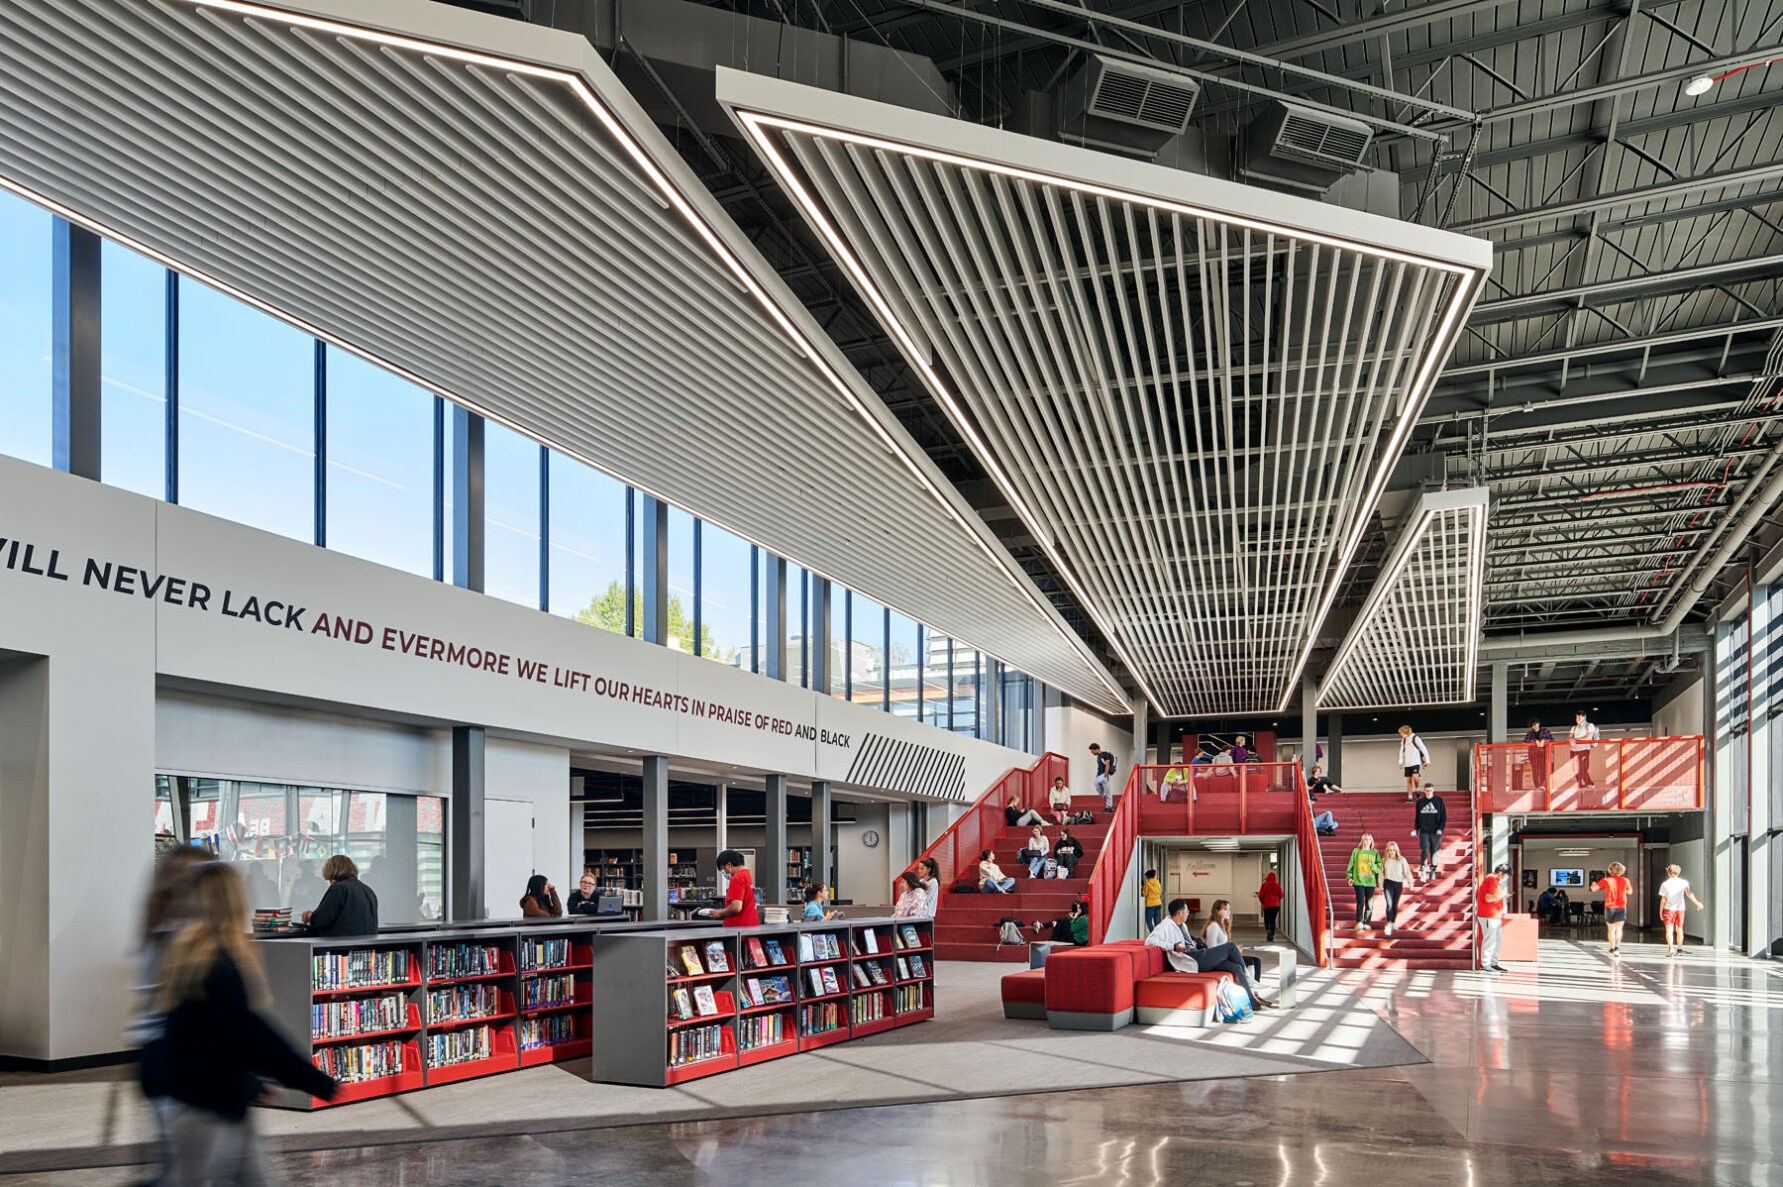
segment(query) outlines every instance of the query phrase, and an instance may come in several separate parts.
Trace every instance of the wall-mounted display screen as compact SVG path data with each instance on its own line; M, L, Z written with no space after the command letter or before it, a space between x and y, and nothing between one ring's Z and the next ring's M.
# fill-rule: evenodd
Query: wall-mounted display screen
M1550 887L1582 887L1585 883L1583 869L1551 869L1550 874Z

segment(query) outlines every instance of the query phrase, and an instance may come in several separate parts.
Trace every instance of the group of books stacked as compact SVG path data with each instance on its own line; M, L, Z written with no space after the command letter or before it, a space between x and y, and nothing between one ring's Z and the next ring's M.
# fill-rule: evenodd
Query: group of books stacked
M678 956L686 976L698 976L727 973L731 971L728 954L722 941L714 940L704 944L704 963L702 964L700 948L692 944L680 946ZM684 974L675 973L671 965L671 975L679 976Z
M851 1016L853 1024L857 1025L882 1019L887 1016L886 995L882 993L859 994L851 999L852 1012Z
M493 1031L488 1025L482 1025L430 1035L426 1039L428 1067L440 1067L489 1058L493 1050Z
M392 1041L372 1044L326 1047L314 1052L313 1062L316 1067L336 1080L345 1083L375 1079L396 1075L403 1071L402 1046L399 1042Z
M895 992L895 1008L898 1013L906 1013L923 1009L927 1003L927 987L921 983L899 987Z
M290 928L291 908L283 908L258 908L253 911L252 925L255 932L268 932Z
M571 958L571 949L569 939L536 940L522 937L519 950L521 971L529 971L543 969L562 968L569 965Z
M409 952L404 949L386 950L358 950L342 953L324 953L313 956L313 989L325 991L356 988L370 988L407 982L410 977Z
M676 1020L687 1020L697 1016L716 1016L719 1012L718 1001L712 988L707 985L694 986L691 992L684 988L675 988L671 998Z
M429 1022L438 1023L483 1018L502 1013L499 988L492 984L460 985L428 990L426 997Z
M476 976L500 972L499 961L499 948L493 945L434 945L429 948L428 977L442 978Z
M578 1037L575 1015L566 1013L549 1015L521 1020L519 1031L521 1048L527 1050L573 1041Z
M406 1000L401 994L390 994L372 998L324 1001L312 1003L312 1035L316 1038L333 1038L362 1033L375 1033L399 1029L406 1024Z
M793 991L787 976L771 976L760 978L744 978L743 988L748 1000L747 1005L760 1006L790 1004L793 1000Z
M841 959L843 955L839 940L834 933L800 932L798 936L799 956L801 961Z
M800 1032L806 1036L836 1029L843 1025L843 1018L840 1001L803 1005L798 1012Z
M833 995L842 992L842 987L833 966L823 966L806 969L807 976L815 996Z
M771 938L764 940L759 937L751 936L746 938L747 968L761 968L787 965L788 961L779 940Z
M564 974L555 976L527 979L522 984L522 1007L532 1009L547 1006L572 1003L575 999L575 979L573 975Z
M724 1042L727 1026L722 1024L686 1028L673 1031L669 1033L669 1062L671 1066L679 1066L698 1062L728 1054Z
M749 1017L742 1020L739 1029L739 1041L741 1049L748 1050L779 1044L792 1037L787 1031L788 1019L785 1013L777 1012Z

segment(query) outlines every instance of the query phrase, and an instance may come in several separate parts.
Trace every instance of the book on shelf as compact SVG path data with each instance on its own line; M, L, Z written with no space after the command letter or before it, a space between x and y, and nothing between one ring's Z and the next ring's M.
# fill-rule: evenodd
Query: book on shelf
M759 937L749 936L745 941L751 967L764 967L769 963L763 942Z
M525 979L522 983L522 1008L530 1009L574 1003L575 997L575 978L572 974L562 973L557 975Z
M878 955L878 946L875 934L873 930L869 928L862 933L862 943L865 945L865 954Z
M685 945L679 948L679 957L687 976L702 976L706 971L702 965L697 950L691 945Z
M691 997L686 989L677 987L673 990L672 997L673 1006L678 1020L688 1020L695 1016Z
M693 989L693 998L697 1012L702 1016L714 1016L719 1012L714 992L709 985L699 985Z
M724 942L719 940L707 941L704 947L707 969L710 973L722 973L730 971L730 965Z
M823 970L816 968L810 968L806 970L812 986L813 994L821 997L826 992L824 983Z
M899 980L910 980L910 975L909 967L904 957L900 956L896 958L897 975Z
M841 959L843 955L841 944L837 935L833 933L826 933L822 936L828 959Z
M900 987L896 991L895 1008L898 1013L906 1013L922 1009L927 1005L926 986L917 984Z
M455 985L427 990L426 994L427 1014L430 1023L452 1022L485 1017L502 1013L500 991L497 985L489 983Z
M488 1024L427 1035L428 1066L439 1067L487 1059L493 1055L493 1030Z
M576 1016L567 1012L522 1020L520 1026L519 1041L522 1049L531 1050L572 1041L578 1038Z
M816 959L813 934L800 932L797 939L799 959L805 963Z
M777 966L784 965L788 962L779 941L774 939L768 939L764 943L769 963Z
M744 1020L739 1031L739 1048L746 1050L775 1045L791 1037L787 1030L788 1023L787 1016L781 1012L755 1016Z
M669 1065L676 1066L695 1063L727 1054L723 1042L726 1027L721 1025L691 1027L671 1032L669 1036Z
M863 955L859 942L852 932L849 936L849 955L855 957Z
M566 939L539 940L524 936L520 941L520 966L523 971L529 971L565 967L571 962L570 942Z
M852 977L856 985L861 988L868 988L872 987L872 982L867 974L863 965L855 964L850 966Z
M763 989L760 980L756 978L745 978L743 982L744 993L748 1004L756 1006L764 1005Z
M837 1029L843 1024L842 1002L827 1002L802 1006L799 1012L799 1026L802 1033L809 1035Z
M865 965L869 978L874 986L884 986L891 983L879 961L870 961Z
M407 1020L406 1000L401 994L388 994L380 997L338 1000L333 999L312 1003L312 1037L323 1039L395 1030L405 1027Z
M912 954L909 958L914 975L918 978L924 978L928 975L923 957L919 955Z
M900 932L903 939L903 947L908 948L922 947L919 936L914 926L906 924L901 927Z
M500 972L500 949L494 945L442 944L429 945L427 975L432 979L490 975Z
M371 1044L326 1047L315 1052L311 1060L317 1068L338 1081L348 1083L377 1079L399 1074L405 1071L402 1044L396 1040Z
M772 976L761 979L759 986L760 995L757 1000L757 1004L766 1005L786 1004L793 1000L793 991L788 978L784 976Z
M825 966L820 970L824 986L824 994L836 994L841 992L841 984L835 972L834 966Z
M313 989L323 991L362 988L373 988L410 981L410 953L403 949L386 949L315 954L312 961Z

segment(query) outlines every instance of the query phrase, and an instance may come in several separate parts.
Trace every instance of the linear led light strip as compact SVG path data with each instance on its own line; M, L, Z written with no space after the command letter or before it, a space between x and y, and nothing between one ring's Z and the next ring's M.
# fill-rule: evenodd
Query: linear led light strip
M766 128L858 145L866 148L1084 193L1197 219L1216 221L1286 238L1308 240L1339 249L1449 272L1462 280L1413 385L1399 421L1342 550L1339 561L1288 680L1279 712L1285 711L1320 629L1338 593L1339 583L1362 540L1369 517L1416 422L1439 361L1447 357L1446 342L1452 339L1479 283L1477 269L1385 248L1372 247L1317 233L1037 171L758 112L735 109L735 113L785 186L856 282L952 418L998 486L1114 648L1159 715L1167 715L1141 669L1053 545L1051 536L1022 498L950 391L926 360L927 356L774 143Z
M1464 696L1458 701L1428 702L1433 704L1470 703L1474 698L1483 580L1486 506L1471 503L1464 508L1425 508L1389 569L1377 583L1363 607L1350 634L1339 651L1318 693L1317 702L1323 703L1327 692L1333 691L1367 631L1370 621L1377 613L1400 575L1410 562L1437 516L1465 510L1472 520L1473 539L1470 543L1467 598L1468 602Z
M1126 705L1127 695L1089 660L1085 643L1060 623L1011 568L968 522L862 402L817 346L764 290L756 279L578 73L238 0L182 0L191 5L551 81L572 90L669 203L673 206L789 339L798 355L810 361L886 446L1054 631L1071 646L1090 673L1114 696L1116 705ZM0 185L64 218L95 231L344 350L609 475L665 503L676 503L642 484L622 478L558 443L544 441L535 433L469 399L379 357L86 216L0 176ZM776 551L742 531L711 521L766 551ZM797 558L788 558L829 581L835 578Z

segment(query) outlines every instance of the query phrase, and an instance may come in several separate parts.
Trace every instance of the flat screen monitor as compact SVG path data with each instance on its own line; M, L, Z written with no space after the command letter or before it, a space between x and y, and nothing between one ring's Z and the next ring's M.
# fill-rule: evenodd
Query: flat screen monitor
M1585 883L1583 869L1551 869L1550 874L1550 887L1582 887Z

